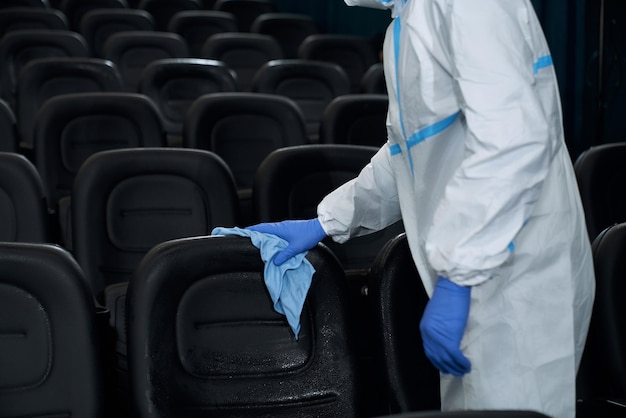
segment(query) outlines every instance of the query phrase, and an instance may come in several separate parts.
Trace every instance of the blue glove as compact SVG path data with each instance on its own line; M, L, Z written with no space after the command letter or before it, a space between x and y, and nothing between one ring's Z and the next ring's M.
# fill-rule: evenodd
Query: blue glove
M426 355L436 368L445 373L460 377L471 370L471 365L469 361L460 350L460 344L467 323L470 301L470 287L460 286L443 277L439 277L432 296L425 309L420 324L420 329Z
M285 249L276 254L273 259L274 264L278 266L282 264L290 258L302 252L307 251L315 246L326 237L326 234L321 226L320 221L317 218L308 220L290 220L273 223L263 223L243 228L253 231L264 233L272 234L287 241L288 245Z

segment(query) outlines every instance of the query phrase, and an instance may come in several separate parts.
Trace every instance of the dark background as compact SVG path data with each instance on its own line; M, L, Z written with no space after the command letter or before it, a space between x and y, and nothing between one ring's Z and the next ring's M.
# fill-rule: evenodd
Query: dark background
M626 93L624 89L626 50L626 0L532 0L551 48L560 87L563 108L566 140L573 159L588 147L606 142L618 142L626 139ZM391 20L389 11L346 6L342 0L273 0L282 12L304 13L313 17L325 32L353 34L371 38L375 43Z

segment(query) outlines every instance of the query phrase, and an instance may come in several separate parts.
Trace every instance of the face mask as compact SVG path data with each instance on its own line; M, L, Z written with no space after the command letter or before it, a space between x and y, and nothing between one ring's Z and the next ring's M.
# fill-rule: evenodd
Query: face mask
M348 6L356 6L373 8L382 9L392 9L392 15L395 16L399 14L407 0L344 0Z

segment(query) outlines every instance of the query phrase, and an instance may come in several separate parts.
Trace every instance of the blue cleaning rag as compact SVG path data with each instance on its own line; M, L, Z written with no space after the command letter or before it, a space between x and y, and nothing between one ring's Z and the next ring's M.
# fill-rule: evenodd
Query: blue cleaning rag
M212 230L211 235L236 235L250 238L253 245L260 250L261 257L265 264L264 271L265 283L274 304L275 312L285 315L297 341L300 329L300 318L302 310L315 270L311 264L305 257L307 252L303 252L289 259L280 266L276 266L272 261L275 254L287 247L288 242L272 234L268 234L236 227L230 228L217 227Z

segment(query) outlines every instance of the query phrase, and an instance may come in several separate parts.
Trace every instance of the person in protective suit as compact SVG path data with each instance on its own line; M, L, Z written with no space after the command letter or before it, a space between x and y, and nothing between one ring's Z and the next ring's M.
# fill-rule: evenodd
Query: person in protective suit
M413 258L430 298L419 327L423 337L426 355L440 371L442 410L511 409L535 410L557 418L575 417L575 379L587 333L594 297L595 285L591 251L576 181L564 138L558 87L550 52L530 0L344 0L349 5L391 9L393 18L384 40L384 68L389 96L388 141L356 178L327 195L318 206L318 218L258 224L247 228L285 238L290 245L272 261L279 265L294 254L310 249L327 236L338 242L377 231L402 218Z

